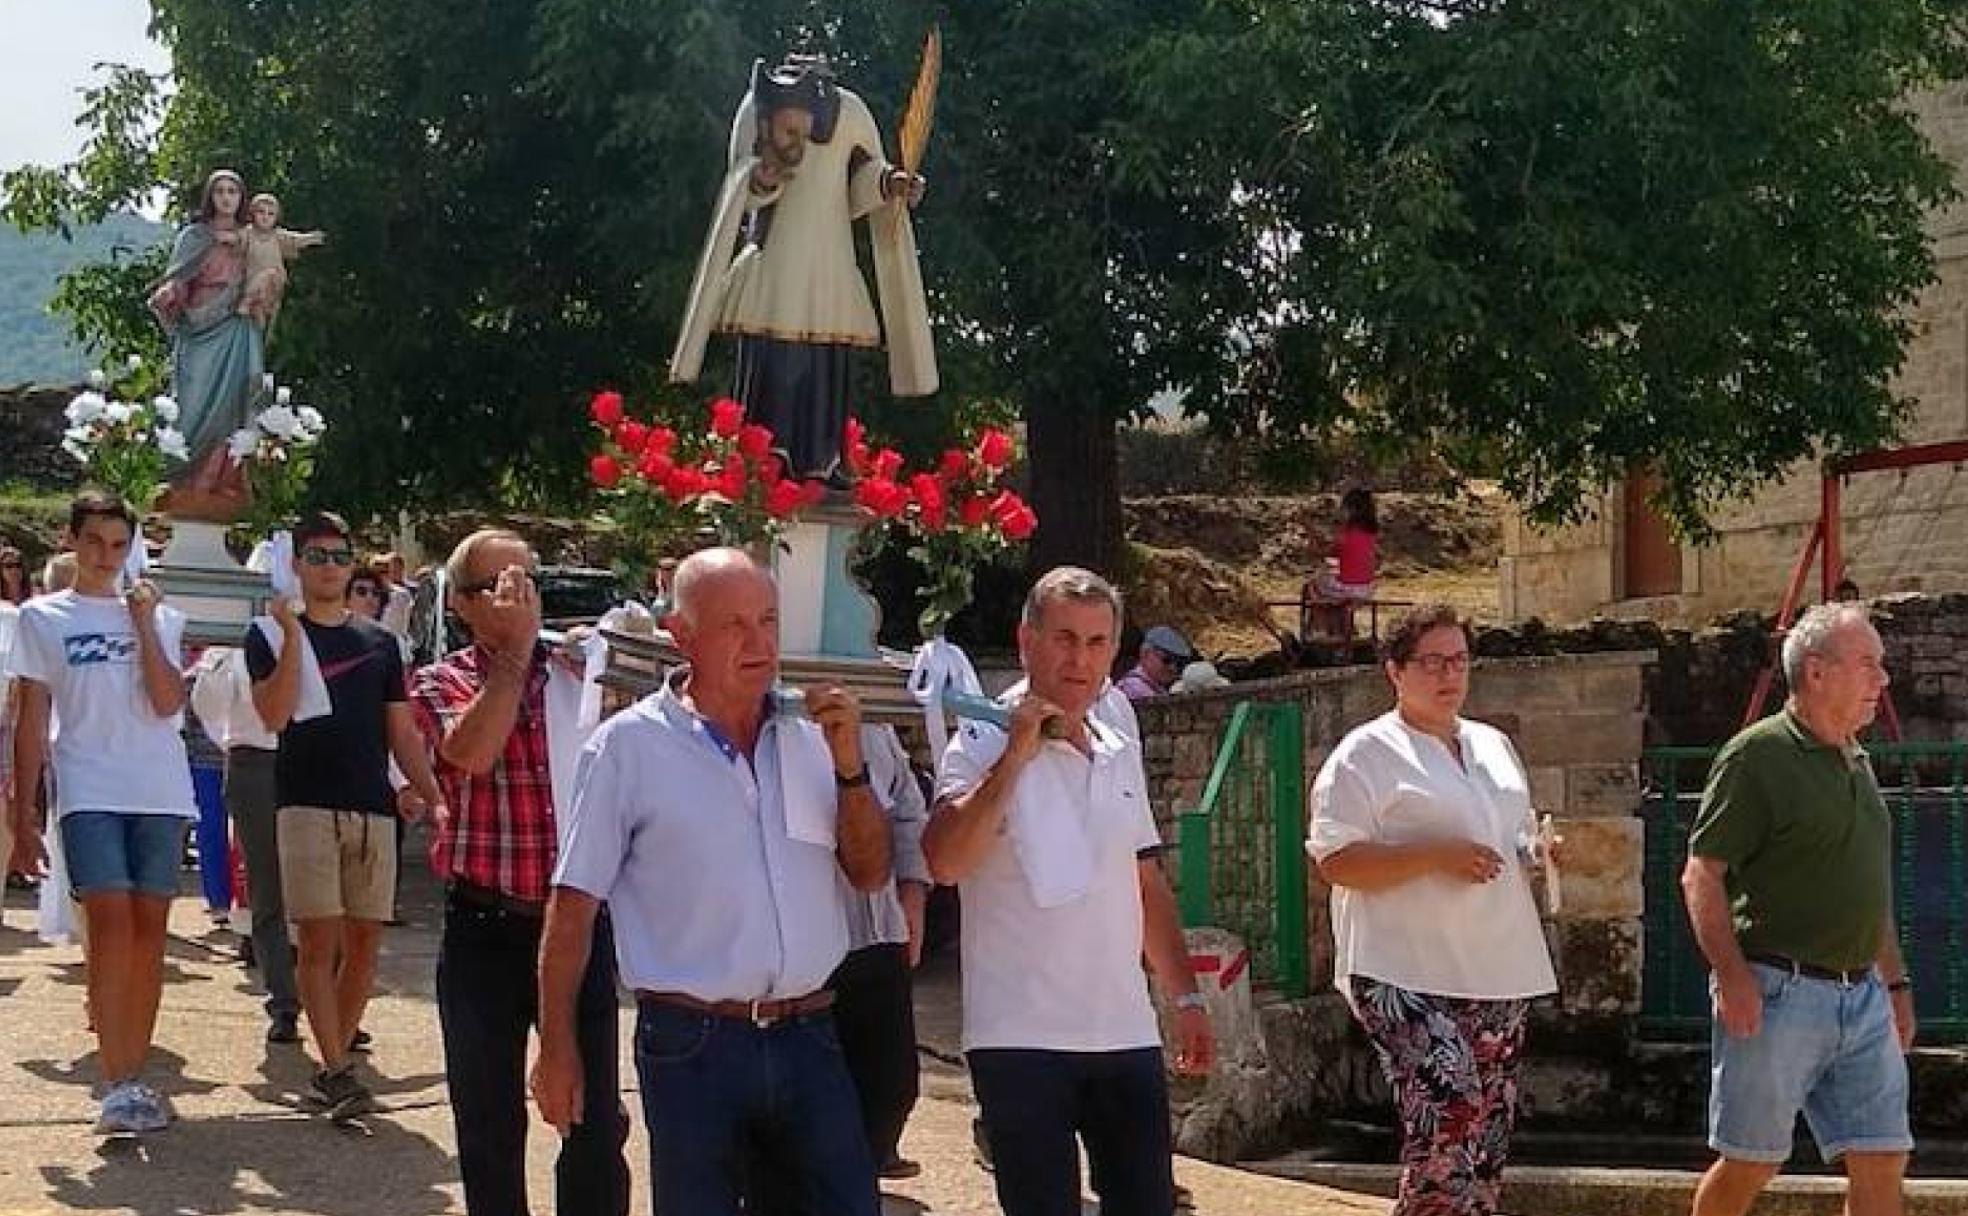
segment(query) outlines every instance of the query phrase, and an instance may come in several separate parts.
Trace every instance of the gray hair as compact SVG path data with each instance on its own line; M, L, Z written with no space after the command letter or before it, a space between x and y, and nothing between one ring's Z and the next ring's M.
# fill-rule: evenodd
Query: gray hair
M526 544L525 538L511 529L491 527L474 531L458 542L446 560L444 567L445 586L453 594L467 581L471 563L478 550L486 544L502 541Z
M1807 658L1832 658L1834 639L1840 630L1848 625L1869 623L1869 615L1863 604L1835 602L1812 606L1789 628L1782 645L1781 661L1786 683L1793 693L1803 684Z
M743 549L732 547L713 547L691 553L678 564L673 579L671 593L672 612L695 624L694 612L704 584L732 571L745 571L773 583L771 574Z
M1094 572L1076 566L1060 566L1048 571L1035 582L1025 599L1021 614L1021 623L1030 628L1037 628L1041 623L1046 606L1055 600L1063 599L1084 602L1104 602L1112 611L1115 636L1119 637L1123 620L1123 602L1120 592L1108 581Z

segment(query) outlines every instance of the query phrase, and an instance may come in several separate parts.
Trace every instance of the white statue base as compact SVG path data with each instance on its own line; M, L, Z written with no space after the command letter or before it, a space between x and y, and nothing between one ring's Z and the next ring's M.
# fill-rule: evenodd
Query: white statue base
M232 557L225 544L226 525L204 521L172 520L170 541L150 571L150 577L163 589L170 602L187 616L186 642L196 645L238 645L252 617L261 612L272 591L267 576L248 571Z

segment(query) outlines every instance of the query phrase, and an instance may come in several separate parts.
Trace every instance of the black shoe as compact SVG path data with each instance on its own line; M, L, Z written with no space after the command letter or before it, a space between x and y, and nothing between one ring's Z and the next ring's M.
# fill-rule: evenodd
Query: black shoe
M299 1043L301 1038L298 1028L298 1020L296 1015L288 1013L271 1014L265 1038L267 1043L284 1045Z
M321 1070L315 1073L309 1084L310 1094L323 1106L325 1114L333 1121L344 1121L375 1110L375 1102L369 1092L355 1077L351 1068L347 1064L334 1071Z
M912 1179L921 1175L923 1166L918 1162L898 1155L891 1156L880 1168L878 1174L881 1179L895 1181Z
M349 1050L353 1052L368 1053L372 1050L373 1038L365 1031L358 1027L351 1039Z

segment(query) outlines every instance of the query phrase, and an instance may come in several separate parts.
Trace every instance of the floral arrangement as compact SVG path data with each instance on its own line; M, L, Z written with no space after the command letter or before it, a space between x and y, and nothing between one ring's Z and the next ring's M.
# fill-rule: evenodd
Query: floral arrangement
M742 405L725 397L711 401L703 430L687 432L630 417L621 393L605 389L589 401L589 419L602 435L601 447L588 463L591 482L608 499L615 524L645 547L670 537L692 535L708 527L723 544L747 547L776 542L787 526L826 496L823 483L786 477L769 428L744 422Z
M1017 451L1011 435L991 426L941 455L933 471L906 472L902 456L891 448L871 450L861 423L850 417L845 438L846 460L858 479L853 490L856 502L886 524L903 529L912 540L906 552L927 572L918 624L924 639L941 636L953 616L973 599L974 569L1032 535L1038 517L1018 495L1000 484Z
M315 450L327 427L324 417L313 407L295 403L289 386L277 386L270 374L263 378L263 400L270 396L272 404L255 412L248 425L232 433L228 440L228 455L235 464L243 465L251 493L249 503L239 521L253 536L262 536L289 523L298 514L315 466Z
M122 377L113 383L101 369L90 371L86 388L70 400L64 412L67 425L61 444L64 451L84 465L86 479L117 495L139 510L146 510L161 491L167 461L189 459L186 437L175 426L180 414L176 400L159 392L150 392L157 380L138 357L132 356Z

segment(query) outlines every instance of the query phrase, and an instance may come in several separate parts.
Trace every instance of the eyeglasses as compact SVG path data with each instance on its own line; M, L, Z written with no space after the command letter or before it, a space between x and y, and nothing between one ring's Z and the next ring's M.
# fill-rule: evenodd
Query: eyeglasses
M307 565L318 567L332 564L339 567L350 567L354 561L353 549L333 549L316 546L305 546L301 552L302 561Z
M1466 672L1470 666L1472 657L1467 651L1453 654L1429 654L1416 656L1411 662L1430 676L1439 676L1449 672L1459 673Z
M380 594L379 589L370 584L358 584L350 587L348 594L353 597L373 598Z

